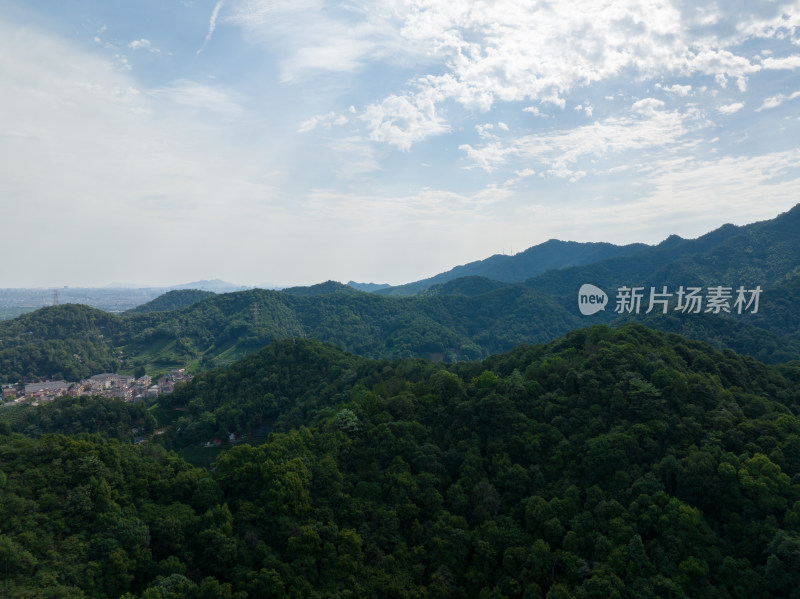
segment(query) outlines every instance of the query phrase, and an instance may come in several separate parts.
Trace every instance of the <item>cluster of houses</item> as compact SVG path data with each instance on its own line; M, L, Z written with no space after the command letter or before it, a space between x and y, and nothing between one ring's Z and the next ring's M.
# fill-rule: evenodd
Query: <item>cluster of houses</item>
M99 374L78 382L52 381L24 384L24 392L14 386L3 387L3 400L9 402L31 401L35 402L50 401L62 396L75 396L90 395L121 399L125 401L138 401L164 394L172 393L177 382L191 380L192 376L183 369L179 369L166 374L155 381L148 375L137 378L132 376L109 373Z

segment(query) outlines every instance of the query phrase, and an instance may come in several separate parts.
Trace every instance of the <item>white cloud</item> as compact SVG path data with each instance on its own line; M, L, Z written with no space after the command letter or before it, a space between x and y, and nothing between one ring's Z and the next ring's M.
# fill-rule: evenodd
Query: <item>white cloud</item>
M113 63L31 30L16 29L0 22L0 81L4 82L0 103L0 182L3 196L17 198L2 205L3 221L16 225L1 241L3 252L25 245L25 255L13 265L4 260L0 266L0 280L30 284L50 280L73 284L83 281L101 284L106 272L124 272L133 280L152 281L155 265L162 279L181 271L181 265L216 260L213 253L223 251L219 228L243 222L265 221L263 212L253 219L248 212L253 204L266 206L275 194L274 185L242 158L246 151L224 142L225 129L200 125L174 106L176 88L165 94L144 94L130 74L118 71ZM143 243L143 239L169 240L170 252L163 252L163 245ZM31 246L28 231L37 230L37 242Z
M692 85L683 85L675 84L671 86L662 86L661 84L657 84L656 87L660 88L667 92L674 94L681 97L686 97L691 93L692 89Z
M515 177L510 178L503 182L503 187L509 188L515 185L523 180L536 174L535 170L530 168L527 168L514 171Z
M647 98L634 102L627 116L610 118L577 128L520 137L504 146L496 141L477 148L465 143L461 148L471 160L484 169L490 171L514 159L537 160L552 176L571 179L585 175L584 171L574 169L574 165L587 157L606 158L628 151L639 151L652 148L668 148L677 144L689 130L686 121L697 117L666 110L662 101L652 98Z
M494 124L487 123L485 124L478 124L474 126L478 134L482 138L493 138L497 137L490 131L494 128Z
M721 106L716 110L721 113L727 115L734 114L740 110L744 107L744 103L738 102L730 104Z
M800 26L800 4L796 0L780 2L760 3L743 3L739 6L733 7L738 18L736 25L737 34L733 41L741 41L751 38L767 39L765 38L782 39L789 37L794 37ZM757 13L763 11L761 15Z
M800 68L800 55L797 54L781 58L774 58L770 57L764 58L761 62L762 69L775 70L792 70Z
M698 73L715 76L719 78L734 78L738 81L759 70L759 66L751 62L749 58L737 54L729 50L707 47L701 47L699 51L691 54L687 59L686 69L689 74ZM737 83L741 88L747 85L743 82Z
M448 2L444 0L226 0L194 4L196 30L184 36L133 39L131 32L151 31L144 9L139 23L112 21L88 52L77 41L57 42L28 25L24 35L0 20L0 194L16 200L3 204L3 222L42 227L51 255L57 247L53 232L91 229L86 256L100 243L111 250L102 266L119 264L120 247L138 247L142 236L128 231L148 226L148 236L174 240L177 265L212 261L214 251L231 264L242 251L242 273L253 268L253 258L291 249L283 272L315 272L326 279L370 256L381 269L416 270L434 254L446 269L470 256L483 258L511 238L522 248L555 235L621 241L626 235L653 236L655 230L685 234L684 219L700 233L729 218L764 217L797 202L796 153L725 157L726 152L765 152L791 146L798 123L789 110L766 111L798 97L787 84L798 67L799 0L752 3L741 0L703 5L682 0ZM175 52L170 61L143 60L132 73L126 59L154 50L154 43ZM205 60L194 57L199 41L207 53L222 25L234 32ZM1 242L10 249L26 240L14 232ZM748 120L759 105L758 130ZM74 15L68 26L85 32ZM136 266L135 251L124 266Z
M331 129L332 126L341 126L349 122L349 118L344 115L338 115L332 111L323 115L316 115L301 122L297 132L303 133L312 131L318 127L321 126L326 129Z
M317 71L346 72L361 69L366 63L385 58L395 52L393 46L398 37L397 27L389 24L391 7L378 3L360 6L358 2L340 6L336 9L327 8L322 0L240 0L234 3L226 20L245 29L249 36L275 51L281 61L281 78L284 83L296 83Z
M546 220L548 237L589 241L606 241L613 238L616 243L644 242L655 243L674 233L692 239L727 223L741 225L773 217L795 205L800 194L800 151L792 150L753 157L727 157L716 160L697 161L684 157L677 157L654 164L647 177L646 188L623 200L604 197L575 198L567 202L534 201L518 209L517 221L536 223Z
M158 53L161 51L159 49L154 47L150 41L144 38L132 41L128 45L128 47L134 50L146 50L152 53Z
M568 96L579 89L631 74L644 80L703 75L714 77L721 88L732 80L741 94L747 91L749 77L763 69L797 67L797 58L754 58L740 47L748 40L793 35L800 11L797 1L765 7L743 5L700 7L695 5L654 0L623 0L609 4L586 0L557 1L543 4L520 0L486 3L454 3L447 0L357 0L333 9L320 0L241 0L234 2L228 21L241 26L280 56L285 83L302 80L306 71L355 72L377 62L399 75L380 99L371 101L364 116L372 127L371 138L408 150L412 144L450 129L440 106L452 101L470 111L486 112L499 102L532 102L564 109ZM688 97L694 89L692 84L675 84L661 88L678 97ZM594 108L587 104L581 110L591 118ZM409 67L419 74L408 79Z
M209 21L209 27L206 36L202 45L197 51L198 55L204 50L211 38L216 28L218 16L220 11L224 5L226 0L218 0L212 11Z
M435 95L426 91L415 95L389 96L380 103L368 106L361 118L368 123L371 140L391 144L407 152L413 144L430 136L448 132L450 129L442 117L437 114Z
M546 116L535 106L532 106L528 107L522 108L523 112L528 112L534 115L535 116L542 117Z
M800 90L791 94L786 95L784 94L780 94L765 99L762 105L756 109L756 112L775 108L787 101L800 97Z

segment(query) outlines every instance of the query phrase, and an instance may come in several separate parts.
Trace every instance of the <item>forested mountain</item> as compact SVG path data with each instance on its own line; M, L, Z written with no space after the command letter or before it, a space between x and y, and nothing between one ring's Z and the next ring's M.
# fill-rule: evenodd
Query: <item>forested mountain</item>
M433 285L419 294L424 295L457 295L478 296L509 285L511 284L479 276L466 276L451 280L445 283Z
M301 296L308 296L325 295L338 292L345 293L355 293L359 290L335 281L330 280L319 284L308 286L291 287L282 289L284 293Z
M366 283L360 283L352 280L347 283L347 285L358 290L362 291L373 292L382 289L387 288L392 286L388 284Z
M729 348L740 353L748 354L768 363L776 363L797 360L800 356L800 284L800 278L793 278L785 283L767 288L762 296L759 311L755 314L729 315L722 313L716 315L707 313L689 314L674 312L664 315L657 311L648 315L644 314L619 316L612 321L616 324L633 321L639 322L649 327L663 331L677 333L690 338L703 340L720 349Z
M608 243L589 242L583 243L552 239L512 256L506 255L495 255L485 259L454 267L453 269L426 279L402 285L373 290L379 295L415 295L435 285L463 277L478 276L505 282L521 282L552 269L558 269L587 264L615 257L634 255L650 246L643 244L632 244L621 246Z
M65 304L35 311L0 323L0 382L16 383L25 377L34 380L40 377L49 377L54 374L74 381L101 372L115 371L121 367L119 352L113 348L111 334L120 318L116 315L83 305Z
M80 397L63 397L53 402L43 402L40 406L22 405L3 408L14 413L10 416L2 415L11 425L11 430L33 437L54 433L68 434L91 433L106 437L130 442L140 435L152 435L156 422L144 402L128 402L118 399L99 397L84 396Z
M476 297L454 295L406 298L381 297L357 291L335 282L281 292L257 289L211 296L186 308L167 312L130 313L111 315L82 306L57 306L43 309L16 320L0 323L0 380L14 382L24 377L78 378L102 371L145 367L149 373L194 363L202 368L230 362L247 353L254 352L276 338L309 337L331 342L343 349L371 357L428 357L451 360L478 359L494 352L507 350L520 342L545 342L579 325L581 321L546 296L523 286L504 287ZM63 324L51 330L50 324L58 322ZM57 331L53 340L50 330Z
M766 366L750 358L633 324L614 329L600 326L577 330L546 345L523 346L481 362L446 365L420 360L377 361L353 356L311 340L281 340L229 367L199 376L171 399L186 408L185 419L160 438L175 443L177 430L193 423L246 427L268 414L276 415L278 432L261 446L240 445L222 454L211 472L191 467L152 443L134 446L95 436L25 438L0 426L0 572L4 594L15 597L123 597L133 599L304 597L602 598L717 597L746 599L795 596L800 583L800 369L799 365Z
M180 290L172 290L144 304L138 306L127 311L129 313L142 313L174 310L189 306L210 296L214 295L214 292L195 289L182 289Z
M201 280L173 286L172 289L181 290L187 289L192 290L203 290L215 293L222 293L238 291L246 289L246 287L238 285L218 279L212 280Z
M800 277L800 204L774 219L739 227L726 225L694 240L684 240L673 237L654 247L642 251L633 256L615 258L583 266L550 271L524 282L531 287L573 301L578 288L587 281L602 288L615 289L624 285L665 286L672 287L694 285L760 286L765 289L772 289Z
M800 230L800 206L772 220L741 227L728 225L692 241L672 236L655 247L638 248L635 255L615 257L583 266L552 270L519 284L476 276L462 277L431 286L418 296L396 297L362 292L334 281L277 291L257 289L201 297L202 292L171 292L140 309L116 316L81 306L53 306L0 324L0 382L10 382L41 377L74 379L109 370L160 372L188 365L197 370L228 363L277 339L308 337L330 342L342 349L373 358L420 357L449 361L478 359L513 348L516 344L545 342L585 324L637 320L655 328L705 340L719 348L731 348L771 363L800 358L800 246L796 232ZM678 286L762 287L759 312L743 314L620 314L614 311L614 290L626 285L676 290ZM576 310L577 291L584 282L606 289L611 301L607 309L587 319ZM599 244L576 244L564 259L577 260L624 248ZM185 303L190 305L171 310L162 309Z

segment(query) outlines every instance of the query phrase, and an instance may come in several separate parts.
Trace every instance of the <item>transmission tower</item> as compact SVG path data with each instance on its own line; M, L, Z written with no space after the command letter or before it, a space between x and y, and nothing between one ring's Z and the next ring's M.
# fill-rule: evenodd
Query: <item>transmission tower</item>
M54 289L52 293L52 304L53 306L57 306L59 304L58 291L57 289Z

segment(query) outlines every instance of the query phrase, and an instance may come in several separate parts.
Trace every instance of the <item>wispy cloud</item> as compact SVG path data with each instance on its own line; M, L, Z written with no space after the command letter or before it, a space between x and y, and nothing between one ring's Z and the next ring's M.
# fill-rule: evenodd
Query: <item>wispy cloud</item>
M800 90L791 94L780 94L765 99L762 105L756 109L756 112L775 108L787 101L800 97Z
M500 103L521 102L563 108L570 93L632 72L645 80L708 75L723 89L735 88L741 93L747 91L749 78L763 69L796 69L800 56L792 55L781 59L754 57L740 47L746 40L793 35L798 7L791 2L769 7L738 7L739 15L723 9L691 9L678 3L624 0L610 6L586 0L538 5L522 0L510 0L500 3L453 3L448 0L400 0L393 2L352 2L338 11L326 8L320 0L294 2L266 0L238 0L228 18L281 51L285 82L298 80L305 70L354 71L376 62L386 63L389 68L415 66L420 74L398 80L392 92L368 104L363 116L369 123L372 140L386 143L406 151L415 143L452 129L440 107L449 100L471 111L484 112ZM659 82L655 86L681 99L696 92L691 83L666 85ZM579 110L591 117L596 107L588 103Z
M160 53L160 49L153 46L149 39L142 38L141 39L132 41L128 45L129 48L135 51L138 50L146 50L152 53Z
M211 17L210 17L208 30L202 46L197 51L198 55L204 50L211 38L216 28L219 13L226 1L227 0L218 0L212 11Z
M574 165L589 157L605 159L629 151L639 151L652 148L666 149L679 143L689 130L688 122L696 120L698 116L666 110L662 101L650 97L634 103L626 116L609 118L588 125L575 128L519 137L505 144L495 141L478 148L466 143L460 147L474 163L489 172L513 160L536 161L542 165L544 171L554 176L564 178L574 178L584 173L574 170ZM695 122L692 127L703 126Z
M299 133L306 133L314 130L318 127L322 127L329 130L333 125L340 126L346 124L350 119L345 115L332 111L323 115L316 115L307 119L300 123L298 130Z
M173 102L187 107L205 109L232 116L240 115L244 111L235 98L235 93L224 89L202 84L189 80L178 80L165 87L148 90L150 96L168 99Z
M648 173L645 191L625 200L588 196L567 202L534 201L518 209L517 218L523 222L547 221L547 231L554 237L601 241L608 239L606 231L613 230L618 243L645 241L654 244L673 232L692 239L726 223L741 225L763 219L765 214L776 215L794 205L800 195L800 151L793 150L752 157L727 157L702 161L679 156L653 163Z

